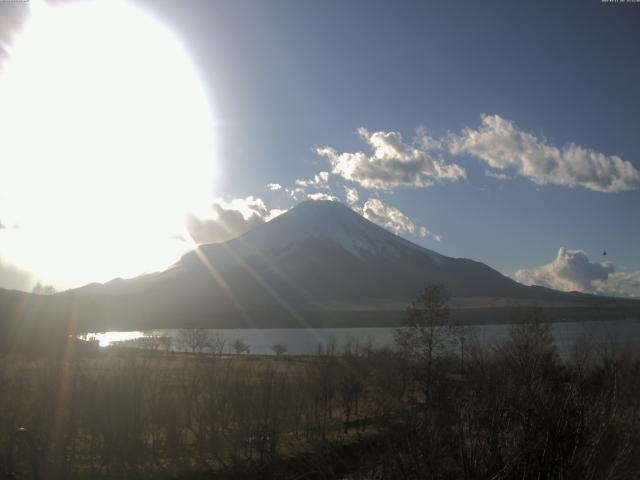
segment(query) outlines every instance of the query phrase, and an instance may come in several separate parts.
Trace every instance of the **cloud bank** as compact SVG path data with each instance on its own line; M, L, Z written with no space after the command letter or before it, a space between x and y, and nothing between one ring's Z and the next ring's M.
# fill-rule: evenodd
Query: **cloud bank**
M559 147L551 144L545 139L519 129L513 122L498 115L482 115L480 127L474 128L466 127L458 133L451 133L439 138L433 138L421 128L411 143L405 142L399 132L393 131L370 132L365 128L358 128L358 135L369 147L370 152L338 152L334 147L324 146L316 149L317 154L328 159L331 165L332 173L368 189L391 190L397 187L426 188L436 181L449 181L454 182L467 177L466 169L456 163L446 163L441 156L445 153L454 156L467 155L485 162L490 168L485 170L485 175L502 180L509 180L514 175L524 177L538 185L553 185L584 188L598 192L618 192L640 188L640 171L630 162L616 155L609 155L572 143Z
M558 251L556 258L551 263L530 269L520 269L515 273L515 277L519 282L530 285L538 285L565 291L577 291L585 293L600 294L613 296L634 297L640 297L640 271L632 272L616 272L614 266L608 262L592 262L583 250L570 250L562 246Z
M615 155L611 156L571 143L559 148L531 134L518 129L513 122L496 115L483 115L480 126L476 129L466 128L458 135L450 133L446 143L451 154L456 155L468 154L485 162L495 171L489 175L497 177L503 170L512 169L516 174L526 178L539 185L550 184L571 187L578 186L599 192L617 192L640 188L640 172L631 163Z
M513 122L498 115L482 115L478 128L467 127L458 132L435 138L424 129L420 129L409 143L396 131L370 131L365 128L357 129L358 136L366 145L368 151L340 152L330 146L318 147L315 152L329 161L330 171L322 170L305 179L297 179L291 187L272 182L265 187L272 192L282 192L294 199L343 201L366 218L397 234L411 234L422 238L429 237L441 242L442 237L417 223L401 211L378 198L370 198L360 206L361 194L349 181L366 190L381 190L392 193L398 187L425 188L436 182L455 182L468 177L465 168L454 162L445 162L443 155L468 156L486 163L485 176L508 182L516 176L527 178L535 184L585 188L597 192L617 192L640 188L640 173L632 163L614 155L608 155L571 143L560 148L539 137L519 129ZM535 268L518 270L514 276L523 283L541 285L561 290L622 296L640 296L640 272L616 272L615 267L608 262L592 262L583 251L563 248L551 263ZM206 217L190 216L188 228L197 243L213 243L226 241L275 216L279 211L269 210L260 198L247 197L229 202L216 202ZM334 195L329 182L330 178L344 188L343 198Z

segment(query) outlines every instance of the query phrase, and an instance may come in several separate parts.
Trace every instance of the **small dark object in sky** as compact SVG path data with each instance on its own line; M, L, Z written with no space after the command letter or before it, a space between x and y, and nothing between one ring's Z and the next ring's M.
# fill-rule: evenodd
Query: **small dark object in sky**
M602 255L606 256L607 254L606 250L602 252L604 253Z

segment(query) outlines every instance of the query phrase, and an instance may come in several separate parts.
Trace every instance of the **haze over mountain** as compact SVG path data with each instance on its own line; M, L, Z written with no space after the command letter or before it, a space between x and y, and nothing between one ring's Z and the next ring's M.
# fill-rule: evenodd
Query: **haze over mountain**
M147 328L193 326L258 327L340 325L392 325L400 321L407 303L416 296L426 283L444 282L453 298L454 313L478 321L506 321L516 306L536 304L561 310L561 318L581 316L596 304L602 316L604 306L628 309L639 304L632 301L556 291L544 288L524 286L484 264L469 259L447 257L414 244L374 224L343 204L330 201L305 201L278 217L226 243L203 245L183 257L169 270L127 280L117 279L105 284L92 284L63 294L96 304L101 314L94 322L109 328Z

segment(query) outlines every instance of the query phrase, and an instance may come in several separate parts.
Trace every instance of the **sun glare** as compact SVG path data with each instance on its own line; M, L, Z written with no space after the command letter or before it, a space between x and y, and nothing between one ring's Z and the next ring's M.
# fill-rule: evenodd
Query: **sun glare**
M124 2L111 0L52 6L33 4L29 21L11 48L11 56L0 74L0 214L5 227L8 219L13 227L0 230L0 253L20 267L34 271L39 278L65 287L157 270L170 265L187 246L176 237L182 230L185 212L209 198L214 167L214 128L209 103L191 60L175 37L154 19Z

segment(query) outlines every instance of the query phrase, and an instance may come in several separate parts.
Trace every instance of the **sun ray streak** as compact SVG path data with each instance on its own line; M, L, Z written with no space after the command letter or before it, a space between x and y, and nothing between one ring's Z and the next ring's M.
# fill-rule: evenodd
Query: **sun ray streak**
M209 273L214 281L217 283L225 294L231 301L247 324L254 328L256 324L247 310L238 300L220 273L203 253L193 239L189 232L185 230L183 234L189 244L196 246L193 250L195 254Z
M246 272L259 283L262 288L288 313L300 327L306 328L310 330L315 338L320 342L321 338L300 313L270 286L266 280L250 267L243 257L232 248L229 243L221 243L222 248L239 263ZM306 296L311 297L306 292L295 285L274 268L273 268L265 255L247 242L246 243L242 236L234 240L246 249L260 257L265 265L294 289L302 292ZM205 256L197 248L196 250L199 256ZM193 243L193 238L189 235L188 237Z

